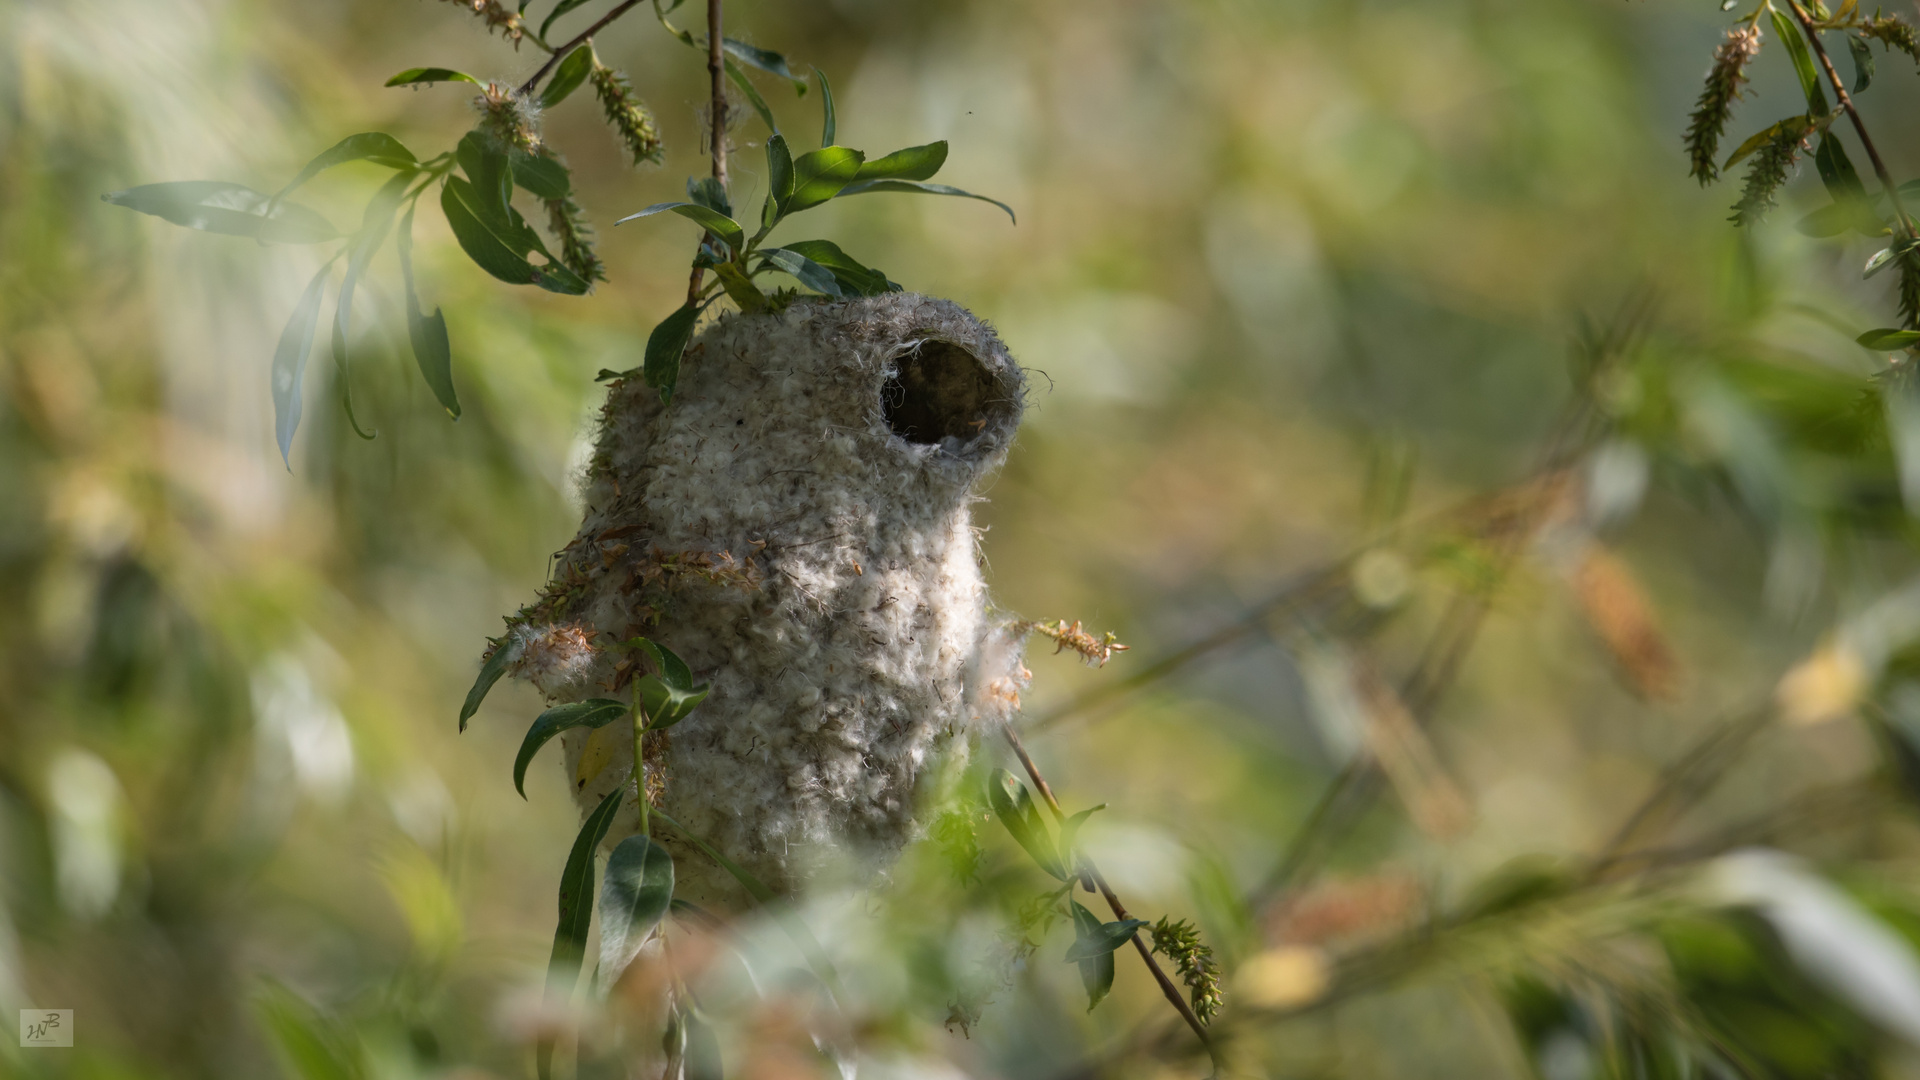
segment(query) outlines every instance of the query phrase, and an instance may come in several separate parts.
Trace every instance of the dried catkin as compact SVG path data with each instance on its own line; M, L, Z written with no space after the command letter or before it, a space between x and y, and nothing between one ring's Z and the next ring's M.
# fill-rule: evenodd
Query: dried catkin
M1757 25L1728 30L1725 41L1715 50L1713 65L1691 118L1685 141L1690 161L1690 173L1704 186L1719 176L1717 153L1719 145L1732 115L1733 103L1743 96L1740 88L1748 81L1745 70L1757 55L1761 45L1761 33Z

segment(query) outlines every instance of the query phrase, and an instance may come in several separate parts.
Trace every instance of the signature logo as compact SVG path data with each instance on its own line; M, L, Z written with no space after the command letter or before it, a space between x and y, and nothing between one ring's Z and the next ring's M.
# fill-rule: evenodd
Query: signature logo
M73 1047L73 1010L28 1009L20 1011L20 1046L25 1047Z

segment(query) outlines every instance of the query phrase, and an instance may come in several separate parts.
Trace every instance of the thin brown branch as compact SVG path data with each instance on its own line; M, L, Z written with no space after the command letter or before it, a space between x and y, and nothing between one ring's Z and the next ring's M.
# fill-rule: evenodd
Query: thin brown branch
M723 16L722 0L708 0L708 67L710 78L710 137L711 175L724 192L728 185L728 175L726 142L727 106L725 87ZM703 269L697 264L691 272L688 291L688 305L697 303L703 281ZM707 232L704 242L711 243L714 236Z
M644 0L624 0L583 32L559 47L552 49L550 56L519 89L518 93L522 95L531 94L538 84L555 66L562 59L576 47L586 42L602 29L640 4Z
M1221 1064L1217 1051L1205 1027L1172 980L1154 958L1150 949L1137 933L1131 941L1166 997L1206 1049L1217 1070ZM1010 724L1002 724L1003 734L1058 823L1066 821L1066 817L1051 788L1031 758L1019 737ZM1125 920L1130 917L1126 908L1090 858L1082 855L1079 864L1084 874L1083 884L1090 883L1106 900L1116 919Z
M1821 40L1816 26L1806 11L1795 0L1788 0L1788 5L1800 23L1842 107L1846 111L1882 185L1896 218L1910 239L1920 237L1900 198L1898 186L1889 173L1843 81L1839 76Z

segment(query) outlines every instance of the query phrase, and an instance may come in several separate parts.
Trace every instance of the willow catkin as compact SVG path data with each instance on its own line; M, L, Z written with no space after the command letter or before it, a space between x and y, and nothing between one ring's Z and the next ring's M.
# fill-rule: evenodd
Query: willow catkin
M1885 47L1904 52L1920 64L1920 35L1912 25L1894 16L1880 16L1867 21L1857 29L1861 36L1880 41Z
M1756 25L1729 30L1725 40L1714 52L1714 63L1691 118L1685 141L1690 160L1690 173L1704 186L1719 177L1718 147L1732 115L1733 103L1743 96L1740 88L1748 81L1745 70L1761 49L1761 32Z
M577 202L570 196L543 201L548 214L549 231L554 235L560 246L560 262L588 282L607 280L604 267L594 247L594 232Z
M596 59L589 78L609 122L636 166L644 162L658 163L663 155L662 144L650 112L640 100L624 73L599 64Z
M498 0L446 0L455 5L468 10L483 20L490 32L498 31L517 48L524 34L523 18L518 12L510 10Z
M1571 587L1591 627L1607 649L1628 686L1643 700L1658 701L1671 699L1677 691L1680 666L1646 595L1628 565L1600 546L1591 546L1572 573Z
M1735 205L1731 220L1738 226L1750 226L1760 221L1777 206L1778 191L1786 182L1813 128L1812 122L1803 116L1779 124L1772 136L1753 156L1740 200Z

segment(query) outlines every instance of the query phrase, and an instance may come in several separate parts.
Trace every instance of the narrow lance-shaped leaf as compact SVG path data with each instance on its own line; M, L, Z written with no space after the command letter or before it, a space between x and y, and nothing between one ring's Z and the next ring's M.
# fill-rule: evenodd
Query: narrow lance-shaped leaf
M1058 845L1062 864L1070 870L1074 867L1073 847L1079 831L1091 815L1106 808L1107 804L1103 803L1077 813L1068 818L1061 826Z
M834 274L825 267L800 253L782 248L763 248L758 253L766 258L767 263L791 275L807 287L830 296L839 297L843 295L839 282Z
M1104 953L1111 953L1131 941L1140 928L1148 924L1143 920L1131 918L1124 920L1099 924L1081 929L1076 918L1076 929L1081 931L1064 958L1069 962L1077 962L1093 958Z
M726 72L729 77L740 89L756 113L771 132L777 133L779 129L769 106L745 74L732 58L728 57L724 62Z
M904 180L879 180L852 182L837 194L844 196L873 192L912 192L968 198L990 203L1005 211L1016 225L1017 217L1010 206L998 200L946 185Z
M1092 1011L1111 991L1115 975L1115 964L1112 950L1098 952L1077 961L1089 1002L1088 1011ZM1076 944L1100 933L1102 925L1095 916L1076 900L1069 899L1076 932Z
M821 142L822 148L834 145L836 141L836 119L835 108L830 84L823 70L815 68L814 73L821 87L823 115L823 132Z
M1878 251L1869 258L1863 270L1863 279L1870 279L1891 264L1896 254L1895 247L1889 246Z
M1868 89L1876 73L1874 57L1867 42L1859 36L1850 34L1847 39L1856 77L1850 92L1856 95Z
M411 233L416 204L409 206L396 237L396 252L403 277L410 344L422 376L437 400L453 419L458 419L461 411L451 378L451 360L450 341L443 311L438 305L431 316L423 315L416 290L411 257L412 247Z
M844 293L866 296L877 295L896 289L882 271L864 266L830 241L820 240L806 240L783 244L784 250L796 253L824 267L831 272Z
M751 66L786 79L794 85L797 96L804 96L807 89L806 79L794 75L786 58L780 53L764 50L735 39L723 37L723 51Z
M604 994L618 979L669 910L675 885L673 861L667 849L643 835L636 835L619 842L609 858L602 884L600 941L599 988Z
M628 714L628 706L620 700L597 698L585 701L560 705L542 712L535 720L525 735L514 764L514 779L516 790L525 799L524 780L527 768L544 744L563 731L578 727L598 729Z
M492 687L505 672L511 660L512 644L510 640L503 640L498 643L482 665L477 677L464 700L459 716L459 730L463 732L469 720L476 712Z
M567 55L556 68L547 86L541 93L540 104L543 109L550 109L560 104L587 80L593 68L594 55L590 44L583 44Z
M216 181L181 181L145 185L103 195L102 200L197 230L252 238L264 243L318 243L340 238L340 233L320 214L302 205L284 202L273 206L269 196L238 184Z
M990 807L1015 840L1048 874L1063 882L1071 879L1060 862L1053 843L1025 785L1004 769L996 769L987 782Z
M715 177L689 177L686 186L689 200L730 218L734 213L727 192Z
M304 372L317 326L318 313L326 280L337 257L337 252L315 274L308 284L287 323L276 347L271 369L271 392L275 408L276 438L285 464L290 472L290 444L302 416Z
M1888 351L1920 345L1920 331L1904 330L1893 328L1880 328L1865 332L1856 339L1857 343L1867 348L1879 351Z
M571 992L577 980L592 916L595 874L595 854L621 804L626 788L622 781L603 799L582 825L565 865L558 891L558 918L548 971L548 992Z
M554 22L563 15L590 1L588 0L561 0L542 23L539 32L542 39L546 38L548 31Z
M389 87L430 84L439 82L462 81L476 85L482 85L481 81L470 75L456 70L438 67L422 67L408 69L399 73L387 80L384 86Z
M1772 12L1772 19L1777 33L1788 50L1812 116L1823 116L1830 110L1811 53L1798 23L1790 16L1776 7Z
M643 376L648 385L660 391L663 401L670 403L673 391L676 384L681 357L690 339L700 309L692 304L686 304L676 310L655 327L648 339L643 365Z
M768 190L763 206L759 236L765 236L778 222L784 213L784 207L792 192L794 179L793 163L787 143L781 134L775 132L766 142L765 146L768 168Z
M478 206L479 199L471 184L458 177L449 177L442 191L441 204L451 230L462 248L476 265L498 279L513 284L532 284L537 276L535 269L520 250L500 233L505 231L489 224L482 216Z
M328 168L354 161L364 161L410 172L417 167L417 158L394 137L381 132L366 132L349 136L314 158L286 185L274 195L272 201L277 203L312 178Z
M339 369L343 402L354 430L364 438L372 438L370 433L361 432L353 411L351 394L349 337L352 301L358 279L369 264L390 230L400 202L411 179L411 173L400 173L390 178L375 194L366 207L361 228L354 238L340 290L332 332L331 344L332 358Z
M665 202L652 205L640 211L617 220L615 225L669 211L696 222L727 244L737 254L744 249L744 229L737 221L708 207L693 202Z

